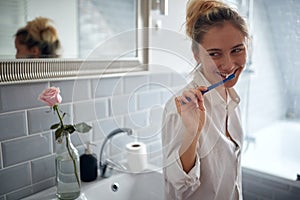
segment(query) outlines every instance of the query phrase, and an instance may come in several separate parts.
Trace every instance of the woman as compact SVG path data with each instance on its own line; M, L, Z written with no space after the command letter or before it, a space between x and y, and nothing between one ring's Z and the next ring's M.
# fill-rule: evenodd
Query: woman
M182 199L225 200L242 199L241 168L241 153L243 136L238 105L240 100L233 87L237 82L246 62L248 33L245 21L237 12L225 4L217 0L190 0L187 7L186 22L186 33L192 40L192 49L197 65L195 69L193 80L177 96L170 99L167 103L164 111L163 120L162 136L164 163L165 189L166 199ZM222 85L202 95L202 91L206 91L208 86L226 78L233 73L235 77ZM176 103L180 102L176 107Z
M57 32L55 28L51 23L52 22L50 19L42 17L38 17L33 20L28 22L26 26L18 30L15 36L15 47L17 51L16 54L16 58L54 58L59 56L58 51L61 45L58 36Z

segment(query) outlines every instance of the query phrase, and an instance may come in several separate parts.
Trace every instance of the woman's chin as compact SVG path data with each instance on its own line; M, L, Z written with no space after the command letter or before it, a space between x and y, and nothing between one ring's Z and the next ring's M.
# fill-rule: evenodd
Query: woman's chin
M235 86L236 82L232 83L228 83L230 82L224 84L225 89L226 88L231 88Z
M235 78L231 80L226 82L225 84L224 82L224 87L227 88L231 88L235 86L238 80L238 79L237 75Z

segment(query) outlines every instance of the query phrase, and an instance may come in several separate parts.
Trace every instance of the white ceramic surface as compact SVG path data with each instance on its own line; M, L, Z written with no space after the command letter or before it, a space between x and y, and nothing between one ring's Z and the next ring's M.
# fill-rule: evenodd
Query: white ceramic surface
M134 174L121 174L115 175L107 179L98 182L94 184L83 190L82 192L86 199L91 200L105 199L110 200L155 200L163 200L164 195L163 174L156 172L148 172L150 173ZM113 191L113 189L111 189L117 185L118 187L117 191Z
M243 152L242 159L242 166L247 168L288 179L292 180L296 180L297 176L300 172L300 161L299 157L300 153L300 147L299 143L300 139L300 123L297 121L278 121L268 126L253 134L255 138L255 143L249 144L247 150ZM247 146L246 141L244 146Z
M87 183L83 183L81 191L81 196L75 200L127 200L164 200L164 185L163 174L158 171L148 171L150 172L136 173L121 173L113 175L108 178L99 178L95 181ZM26 198L22 200L35 200L39 199L48 200L53 200L57 199L55 196L56 188L54 187ZM118 186L116 192L111 188L117 188L114 186Z

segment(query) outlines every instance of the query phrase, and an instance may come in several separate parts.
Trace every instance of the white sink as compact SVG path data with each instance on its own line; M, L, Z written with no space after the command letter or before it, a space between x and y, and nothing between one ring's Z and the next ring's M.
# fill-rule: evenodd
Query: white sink
M85 188L83 188L81 197L82 199L86 198L88 200L96 200L100 199L114 200L164 200L164 184L163 177L162 173L156 172L146 172L148 173L132 174L120 174L114 175L109 178L102 180Z
M132 173L123 173L115 174L108 178L99 178L95 181L87 183L82 183L81 196L75 200L134 200L164 200L164 181L162 172L152 171L148 172L140 173L136 174ZM44 200L52 200L57 199L55 196L56 188L54 187L47 190L43 191L31 196L24 199L29 200L43 199Z

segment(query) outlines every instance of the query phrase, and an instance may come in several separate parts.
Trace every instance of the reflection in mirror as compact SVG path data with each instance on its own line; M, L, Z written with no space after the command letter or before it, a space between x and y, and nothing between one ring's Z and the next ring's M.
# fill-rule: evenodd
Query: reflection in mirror
M25 26L27 22L41 16L52 19L57 28L62 48L62 58L86 58L95 48L106 40L120 33L137 28L136 24L137 11L136 0L115 0L111 1L103 0L63 0L10 0L8 1L0 0L0 22L2 29L0 35L0 58L15 58L16 51L14 47L14 36L19 28ZM122 43L127 43L133 47L136 46L135 34L130 41L122 41ZM108 49L97 59L105 59L108 52L113 55L113 49ZM137 57L133 53L130 57ZM115 46L122 44L116 43Z
M148 56L149 18L150 6L148 1L142 0L114 0L110 1L76 0L14 0L6 1L0 0L0 23L3 28L0 33L0 85L36 81L68 79L74 79L80 77L101 76L105 74L142 71L147 70ZM61 58L49 59L42 58L36 59L14 59L16 53L13 45L15 31L26 24L27 20L42 15L53 20L57 28L63 51ZM100 6L94 2L102 2L106 7L93 11L94 6ZM109 8L110 12L105 9Z
M59 57L59 51L61 47L60 41L55 26L53 26L51 19L43 17L37 17L31 21L27 22L26 26L19 28L14 36L15 38L16 58L55 58Z
M128 40L116 41L113 46L117 48L121 45L130 46L132 49L136 46L135 41L135 32L131 30L136 29L135 20L136 13L135 10L135 0L116 0L112 1L102 0L79 0L78 10L79 12L79 56L82 58L88 57L93 50L98 46L102 44L107 40L114 36L130 30L132 34ZM117 56L114 52L114 48L109 48L111 49L102 52L104 58L108 55L113 56ZM127 56L136 57L135 53Z

